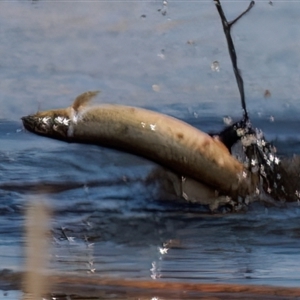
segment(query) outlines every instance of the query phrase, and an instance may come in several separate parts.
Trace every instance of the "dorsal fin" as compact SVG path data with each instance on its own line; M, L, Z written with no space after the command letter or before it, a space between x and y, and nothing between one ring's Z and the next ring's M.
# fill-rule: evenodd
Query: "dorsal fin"
M75 112L78 112L79 108L82 107L86 106L90 100L91 101L96 95L98 95L100 91L88 91L78 96L74 101L72 105L72 109L73 108Z

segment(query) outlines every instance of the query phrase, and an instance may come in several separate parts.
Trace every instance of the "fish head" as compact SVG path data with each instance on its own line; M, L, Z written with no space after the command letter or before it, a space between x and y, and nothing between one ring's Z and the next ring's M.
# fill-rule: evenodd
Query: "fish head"
M25 129L36 134L58 139L64 140L68 140L68 133L70 126L71 120L67 109L63 109L61 110L53 110L41 112L35 114L22 117L22 121Z

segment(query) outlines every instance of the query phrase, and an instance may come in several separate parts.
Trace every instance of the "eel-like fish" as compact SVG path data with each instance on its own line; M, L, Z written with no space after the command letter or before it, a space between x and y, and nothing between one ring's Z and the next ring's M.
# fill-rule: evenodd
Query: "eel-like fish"
M223 143L217 139L176 118L153 111L135 107L106 104L92 106L88 105L90 100L99 93L90 91L78 96L70 107L64 109L50 110L27 116L22 118L24 126L27 130L41 135L69 142L97 144L124 150L151 160L181 175L190 177L197 181L204 183L227 195L244 195L249 193L249 186L243 164L234 158Z

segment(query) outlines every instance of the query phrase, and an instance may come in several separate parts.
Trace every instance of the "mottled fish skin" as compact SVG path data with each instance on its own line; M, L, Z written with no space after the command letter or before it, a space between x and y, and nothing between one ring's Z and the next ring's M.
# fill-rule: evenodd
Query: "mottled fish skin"
M249 193L249 185L243 165L232 156L222 142L186 123L175 118L156 112L140 108L118 105L105 104L94 106L87 106L88 101L98 93L96 92L87 92L77 97L72 106L65 109L51 110L42 112L22 118L24 127L31 132L45 136L69 142L96 144L120 149L152 160L180 174L193 178L229 195L244 195Z

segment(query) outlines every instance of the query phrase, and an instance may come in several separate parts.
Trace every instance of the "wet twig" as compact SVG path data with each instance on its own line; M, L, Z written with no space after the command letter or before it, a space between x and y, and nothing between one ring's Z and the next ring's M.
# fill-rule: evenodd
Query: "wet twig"
M226 18L220 2L219 0L214 0L217 9L221 19L223 27L227 42L230 57L232 62L233 68L237 83L240 94L242 107L244 111L244 116L245 120L248 120L248 114L246 106L244 90L243 80L237 65L237 58L235 49L231 35L231 27L244 15L254 6L255 2L251 1L247 9L243 12L236 18L230 22L228 22Z
M219 0L214 0L217 9L221 19L223 28L225 34L229 52L241 99L241 102L244 113L243 119L240 121L226 128L219 135L220 139L231 151L231 147L239 140L241 140L246 158L244 163L250 174L251 178L255 178L256 193L266 192L265 197L270 199L266 196L270 195L278 200L283 201L287 196L284 185L282 183L282 169L280 166L280 160L276 155L276 150L274 146L266 141L262 131L252 127L248 114L246 106L243 79L237 65L237 58L235 49L231 35L231 27L254 6L255 2L251 1L247 9L240 14L240 15L230 22L228 22L226 18L220 2Z

